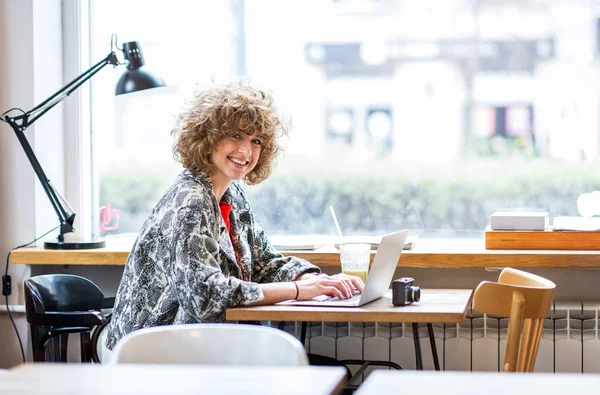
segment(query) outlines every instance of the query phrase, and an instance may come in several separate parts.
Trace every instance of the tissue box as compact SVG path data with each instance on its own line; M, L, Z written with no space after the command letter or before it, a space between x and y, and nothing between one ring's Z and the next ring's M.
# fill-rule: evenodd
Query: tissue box
M548 212L496 212L490 216L490 228L493 230L545 230L549 224L549 216Z

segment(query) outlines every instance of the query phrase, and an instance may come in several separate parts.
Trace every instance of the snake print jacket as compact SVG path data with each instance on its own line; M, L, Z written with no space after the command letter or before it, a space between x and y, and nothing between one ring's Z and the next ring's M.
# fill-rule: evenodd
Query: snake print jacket
M243 306L249 303L262 300L264 296L257 283L291 281L303 273L320 271L317 267L304 260L294 257L285 257L274 249L264 232L256 222L241 185L235 181L231 183L222 200L232 205L230 217L230 233L226 230L210 181L203 176L184 170L155 206L144 223L128 258L117 294L107 338L106 346L111 350L119 339L131 331L141 328L169 324L180 324L202 322L221 322L225 320L225 311L228 307Z

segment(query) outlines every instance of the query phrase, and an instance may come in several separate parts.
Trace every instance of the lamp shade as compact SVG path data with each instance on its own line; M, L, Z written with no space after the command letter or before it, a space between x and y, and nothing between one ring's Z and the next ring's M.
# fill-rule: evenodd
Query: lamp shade
M150 73L142 68L140 69L125 71L118 80L115 90L115 95L125 94L147 89L166 86L163 79Z
M125 94L147 89L165 86L164 80L158 76L152 74L143 67L145 63L142 51L138 41L123 43L123 50L124 57L127 62L127 69L119 79L116 86L115 95Z

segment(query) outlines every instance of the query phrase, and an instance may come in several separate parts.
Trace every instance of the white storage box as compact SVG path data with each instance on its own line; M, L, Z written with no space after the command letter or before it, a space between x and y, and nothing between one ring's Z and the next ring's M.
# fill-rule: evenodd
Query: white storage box
M490 229L495 230L545 230L549 225L549 212L495 212L490 218Z

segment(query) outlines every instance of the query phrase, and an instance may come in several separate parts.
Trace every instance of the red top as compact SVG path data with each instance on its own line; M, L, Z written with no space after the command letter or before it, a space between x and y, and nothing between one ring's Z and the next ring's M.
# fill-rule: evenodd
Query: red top
M229 234L230 234L231 237L230 222L229 217L232 209L231 205L225 202L221 201L219 206L224 222ZM245 270L245 268L240 263L236 261L242 275L242 279L245 281L249 281L249 277Z
M230 232L230 222L229 217L231 212L232 206L229 204L225 202L221 201L220 204L220 210L226 227L228 231L229 234Z

